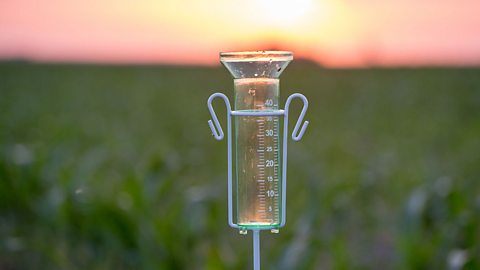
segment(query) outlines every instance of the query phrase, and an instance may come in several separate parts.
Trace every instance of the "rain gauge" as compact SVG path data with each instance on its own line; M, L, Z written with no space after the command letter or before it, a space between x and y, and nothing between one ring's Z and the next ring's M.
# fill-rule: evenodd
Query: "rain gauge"
M228 202L228 222L230 226L239 230L240 234L246 234L251 230L253 235L254 270L260 269L260 230L268 230L275 234L285 225L286 217L286 181L287 163L288 119L289 107L292 100L297 98L303 101L303 108L293 130L291 137L295 141L300 141L308 125L308 121L302 122L308 106L308 102L304 95L296 93L289 96L283 109L279 109L279 77L289 63L293 58L293 53L285 51L248 51L246 52L230 52L220 53L220 60L234 78L234 110L232 110L228 97L221 93L213 93L208 100L208 106L212 119L208 123L215 139L222 140L225 136L212 105L212 101L218 97L225 101L227 116L227 130L228 188L227 192Z

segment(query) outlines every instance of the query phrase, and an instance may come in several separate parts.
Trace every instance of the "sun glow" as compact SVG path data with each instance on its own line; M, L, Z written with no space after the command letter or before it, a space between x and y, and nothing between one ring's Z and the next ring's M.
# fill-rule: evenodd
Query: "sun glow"
M313 4L312 0L298 0L294 1L290 0L257 0L258 6L259 16L261 17L265 24L272 26L289 26L302 23L303 22L308 21L311 17L313 9Z
M126 0L122 1L108 0L65 1L44 0L40 6L36 0L0 1L0 59L29 59L43 61L58 61L199 64L218 64L218 51L250 50L274 48L294 51L297 56L304 56L318 61L326 66L361 66L375 64L387 65L432 64L463 64L478 65L480 57L480 18L477 11L480 5L471 1L420 1L413 9L411 3L402 1L275 0L209 0L199 1L177 0Z

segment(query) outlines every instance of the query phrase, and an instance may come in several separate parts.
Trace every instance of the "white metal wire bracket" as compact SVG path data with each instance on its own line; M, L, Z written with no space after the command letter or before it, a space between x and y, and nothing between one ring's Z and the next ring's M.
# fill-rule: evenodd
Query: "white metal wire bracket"
M222 140L224 137L224 133L212 105L212 101L216 98L219 97L223 99L226 105L227 121L227 155L228 167L228 222L231 227L239 229L241 228L233 221L232 177L232 133L231 120L232 116L284 116L283 141L282 173L281 206L282 213L279 227L284 227L286 220L286 187L287 165L288 132L289 114L290 103L296 98L303 100L303 106L302 110L291 135L292 140L297 141L301 140L310 122L306 121L301 125L308 108L308 100L303 94L296 93L289 96L285 104L285 110L265 111L232 111L228 97L221 93L213 93L208 100L208 106L212 119L207 122L216 140Z
M283 227L286 222L286 187L287 165L288 128L288 121L290 104L293 99L298 98L303 101L303 108L292 132L291 137L294 141L299 141L303 136L309 123L308 120L302 123L308 107L308 101L304 95L297 93L290 95L287 100L285 106L285 110L265 111L252 111L248 112L242 111L232 111L228 97L221 93L213 93L208 100L208 108L213 120L208 121L209 126L215 139L221 141L224 137L224 133L212 105L212 101L218 97L222 98L225 102L227 115L227 137L228 185L228 225L237 229L242 229L239 225L233 222L232 183L232 133L231 120L232 116L284 116L283 143L282 177L281 196L281 209L282 213L279 227ZM254 270L260 270L260 229L252 229L253 235Z

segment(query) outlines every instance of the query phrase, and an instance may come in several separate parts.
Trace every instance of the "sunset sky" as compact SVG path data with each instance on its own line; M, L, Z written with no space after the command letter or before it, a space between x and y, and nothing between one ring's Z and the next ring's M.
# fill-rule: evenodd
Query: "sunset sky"
M169 1L155 0L0 0L0 59L24 59L38 61L71 62L189 64L217 64L219 51L270 49L275 48L294 51L296 57L307 57L329 67L359 67L373 65L480 65L480 0L403 0L235 0L231 1L221 0L175 0Z

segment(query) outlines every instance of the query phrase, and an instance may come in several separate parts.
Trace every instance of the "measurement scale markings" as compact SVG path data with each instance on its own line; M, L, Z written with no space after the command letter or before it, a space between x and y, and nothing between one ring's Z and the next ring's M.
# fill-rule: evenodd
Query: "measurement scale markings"
M278 189L278 178L277 174L278 166L278 125L277 127L278 117L267 119L257 119L257 136L258 148L256 148L258 160L257 165L258 169L257 190L258 194L257 195L259 203L257 209L257 213L259 213L259 217L267 221L273 222L273 219L267 219L267 215L266 210L268 205L269 212L272 212L272 207L274 210L273 217L278 220L278 192L273 191ZM272 184L270 180L267 187L266 182L265 171L267 166L273 168L273 173L275 178ZM272 122L265 123L265 120L274 122L272 127ZM269 160L266 165L266 155ZM272 169L267 168L270 173ZM257 105L257 107L261 107L263 105ZM264 138L267 137L267 142ZM272 144L272 146L267 146Z

